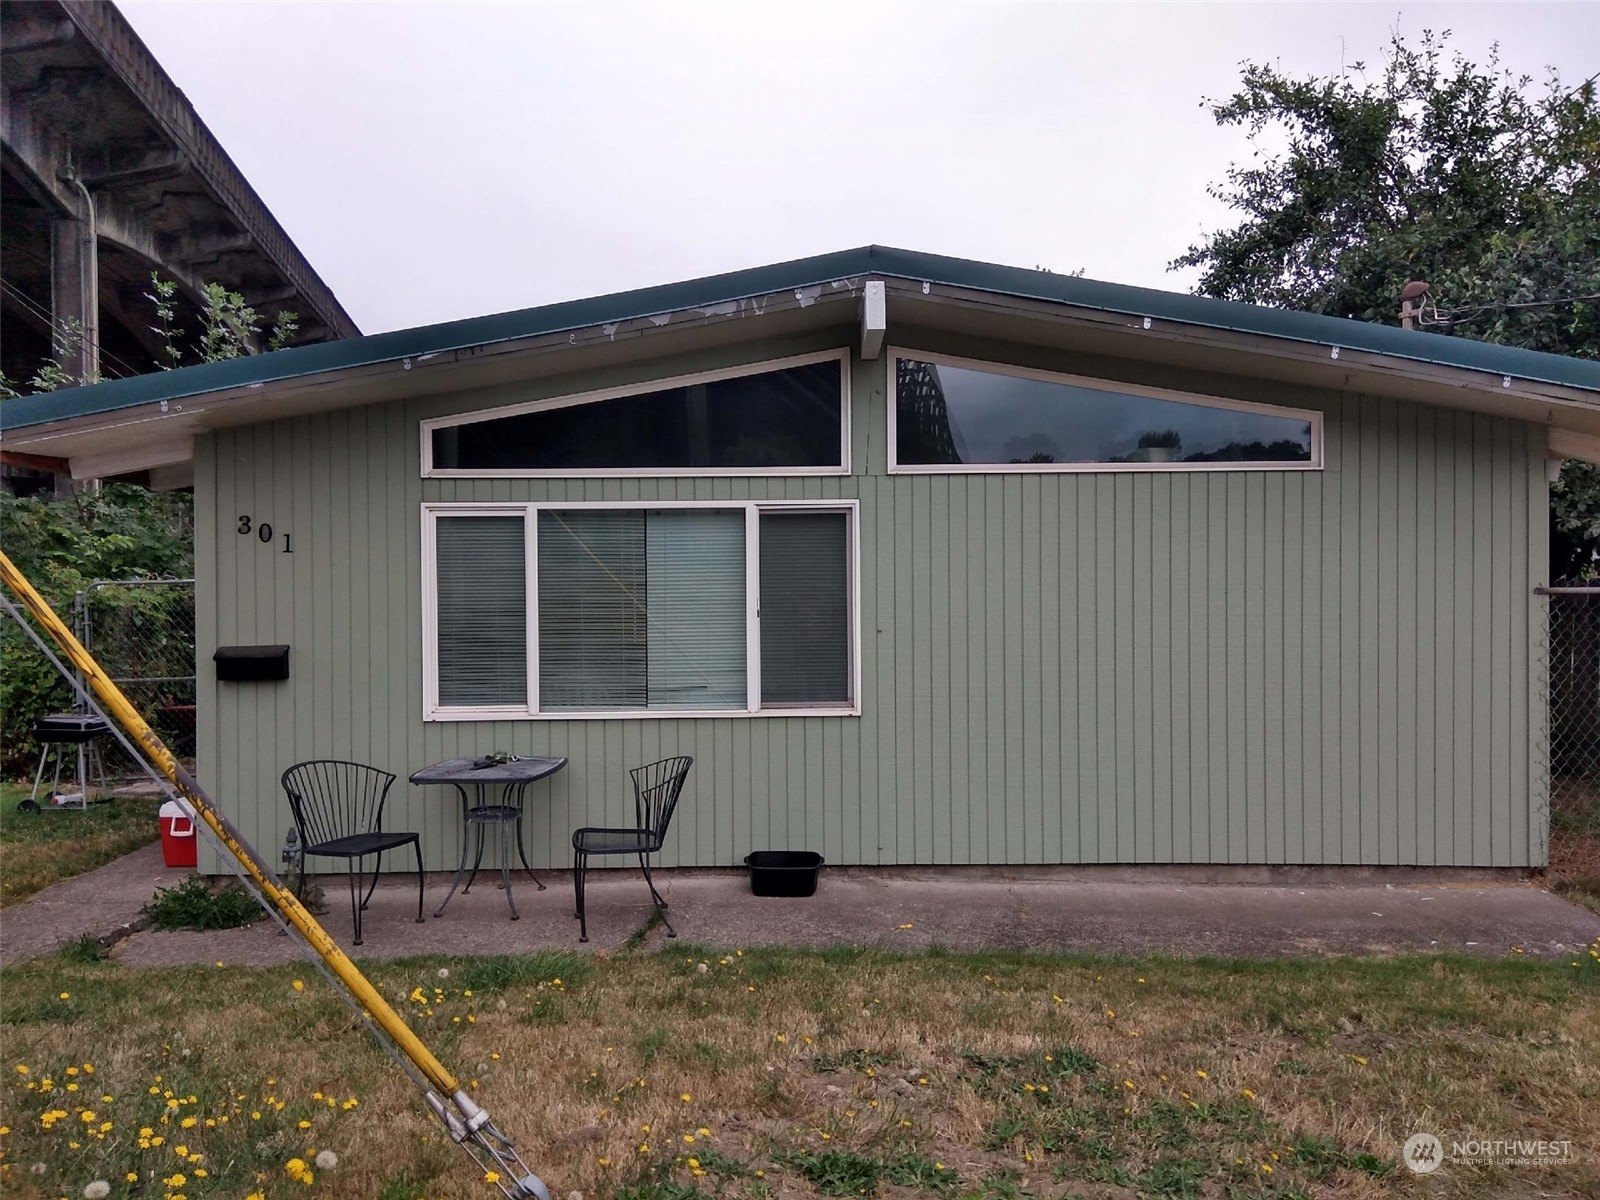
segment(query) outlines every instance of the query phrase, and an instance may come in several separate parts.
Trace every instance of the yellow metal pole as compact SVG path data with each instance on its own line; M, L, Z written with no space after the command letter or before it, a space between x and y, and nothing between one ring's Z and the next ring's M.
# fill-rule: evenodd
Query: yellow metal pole
M230 853L234 855L264 893L413 1064L443 1095L455 1098L461 1089L458 1080L443 1066L309 912L258 857L250 845L215 807L211 800L42 597L4 553L0 551L0 580L12 591L80 672L103 706L178 789Z

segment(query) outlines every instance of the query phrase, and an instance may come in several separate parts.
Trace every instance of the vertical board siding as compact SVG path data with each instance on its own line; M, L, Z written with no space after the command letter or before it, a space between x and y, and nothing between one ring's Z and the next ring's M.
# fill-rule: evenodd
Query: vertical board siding
M566 755L570 767L534 790L527 836L536 865L564 866L572 827L615 822L632 811L627 768L670 752L698 760L665 862L732 866L753 848L817 848L833 863L1266 863L1538 865L1547 847L1541 656L1546 543L1543 431L1500 419L1363 397L1208 378L1205 388L1322 409L1326 422L1326 470L1305 472L888 476L884 363L853 364L854 475L844 478L545 480L421 480L417 423L426 416L507 401L492 394L395 402L210 433L199 441L196 465L199 661L223 644L290 643L292 677L285 684L219 685L201 671L200 776L263 852L281 843L288 819L277 776L295 760L322 756L359 758L396 772L389 823L421 832L430 869L454 865L461 831L453 793L410 786L404 776L435 759L497 750ZM424 723L421 716L420 505L425 501L860 499L862 717ZM235 532L243 515L274 525L273 545ZM1146 382L1183 388L1181 374L1145 369Z

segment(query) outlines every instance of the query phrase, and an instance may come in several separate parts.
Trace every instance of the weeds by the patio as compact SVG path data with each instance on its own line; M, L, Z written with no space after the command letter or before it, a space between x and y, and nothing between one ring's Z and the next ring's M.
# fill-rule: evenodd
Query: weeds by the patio
M157 816L160 800L148 798L120 798L83 809L18 813L16 803L28 795L28 787L0 783L0 905L13 904L54 883L89 871L155 840L159 835Z
M1589 955L1556 965L1453 959L1251 962L1119 961L992 955L756 951L722 955L677 946L658 955L403 961L374 967L374 978L510 1132L556 1192L630 1200L800 1200L811 1196L1068 1197L1478 1197L1525 1176L1545 1196L1585 1196L1600 1182L1590 1116L1600 1097L1600 959ZM0 1085L0 1189L14 1196L76 1196L94 1178L108 1181L111 1196L374 1196L392 1200L488 1195L488 1190L420 1111L414 1094L310 969L137 971L79 956L38 961L3 972L7 1085ZM1449 1136L1572 1138L1575 1157L1540 1168L1447 1167L1421 1180L1397 1161L1405 1137L1422 1130Z

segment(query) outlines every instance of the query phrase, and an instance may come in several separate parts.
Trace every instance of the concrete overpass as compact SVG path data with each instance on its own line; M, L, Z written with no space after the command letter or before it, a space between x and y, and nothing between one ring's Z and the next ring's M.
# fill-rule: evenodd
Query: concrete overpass
M241 294L261 315L264 330L284 310L298 314L297 346L355 336L360 331L120 12L107 0L7 0L0 6L0 277L0 368L14 385L32 375L46 358L55 357L74 379L127 376L157 369L161 345L148 296L152 269L179 283L181 324L193 335L200 289L212 281Z

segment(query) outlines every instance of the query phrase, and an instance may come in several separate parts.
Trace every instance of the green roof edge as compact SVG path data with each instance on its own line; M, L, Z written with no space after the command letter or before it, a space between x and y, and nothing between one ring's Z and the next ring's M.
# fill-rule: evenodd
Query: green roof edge
M1600 362L1336 317L1266 307L873 245L681 282L308 346L13 399L0 403L0 430L15 429L76 417L494 343L612 323L867 275L884 275L1199 326L1357 350L1409 360L1600 392Z

